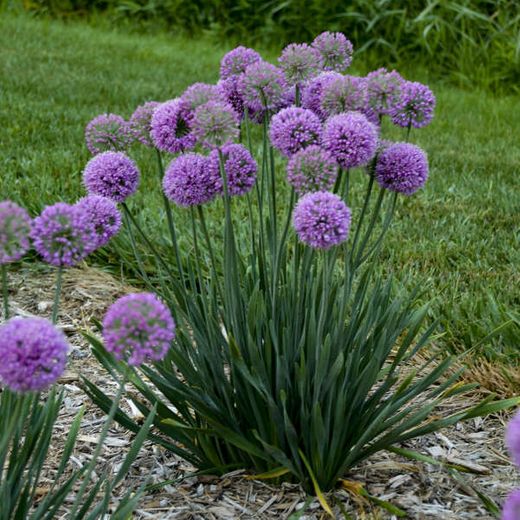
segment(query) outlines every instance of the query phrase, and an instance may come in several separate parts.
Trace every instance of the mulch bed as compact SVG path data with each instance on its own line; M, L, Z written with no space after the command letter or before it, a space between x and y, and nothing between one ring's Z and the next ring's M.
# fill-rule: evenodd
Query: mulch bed
M462 480L454 479L445 467L411 461L383 451L358 466L347 478L362 483L370 494L401 508L413 519L492 519L476 492L483 493L500 504L509 491L520 485L520 478L508 457L503 443L504 427L510 414L499 414L484 418L478 418L434 434L407 443L404 447L415 450L439 460L464 465L473 472L461 474ZM146 443L126 479L115 492L123 495L131 486L136 488L146 480L152 483L178 479L177 483L168 485L144 497L134 518L151 519L283 519L291 517L310 520L327 517L316 499L309 500L298 486L287 484L276 486L268 481L249 480L242 470L223 476L188 476L196 470L181 459L160 447ZM92 329L91 317L101 318L113 300L133 289L108 274L93 268L69 269L65 275L59 323L68 336L72 347L69 366L61 381L65 389L65 403L56 426L55 444L46 477L49 484L56 467L60 449L72 421L81 406L85 406L85 414L72 463L81 466L91 455L104 420L104 414L90 402L80 388L80 374L95 382L109 395L115 395L116 384L103 370L92 355L80 331ZM24 267L10 276L12 314L50 316L52 305L55 273ZM388 512L341 489L328 497L340 519L342 508L355 518L396 518ZM131 442L131 436L117 425L112 425L99 463L117 471ZM482 396L477 393L469 398L454 398L447 402L440 413L448 415L478 400ZM140 415L128 399L123 399L124 405L129 414ZM44 479L41 494L45 493L46 483Z

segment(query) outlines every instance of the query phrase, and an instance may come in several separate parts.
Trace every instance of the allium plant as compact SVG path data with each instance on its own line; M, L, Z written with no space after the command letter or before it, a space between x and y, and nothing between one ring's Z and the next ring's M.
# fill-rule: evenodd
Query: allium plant
M131 145L134 139L131 124L118 115L114 114L102 114L97 116L88 123L85 129L85 139L87 147L93 155L107 151L124 151Z
M129 121L130 129L135 139L144 145L149 147L154 146L150 134L151 130L151 122L154 111L160 103L155 101L149 101L136 108Z
M142 228L139 217L132 215L132 227L157 261L157 272L148 271L144 281L175 314L175 339L162 361L137 366L119 361L121 345L108 337L114 328L110 318L101 332L107 346L91 335L94 354L111 374L126 374L135 391L133 402L145 414L157 407L153 440L202 470L224 473L237 467L295 480L324 501L322 491L332 489L352 467L377 452L466 419L511 406L520 400L485 402L441 418L437 411L445 399L474 387L457 383L459 374L450 369L452 359L426 346L435 327L425 325L428 308L418 308L413 295L396 297L392 281L384 282L373 273L381 247L401 197L423 186L427 171L426 155L413 145L382 143L381 129L359 112L344 111L327 119L321 132L321 114L312 114L315 103L280 109L291 98L300 103L294 89L288 85L282 70L259 59L248 51L236 50L221 68L225 78L239 72L238 92L247 111L240 128L249 152L237 143L236 119L219 117L225 109L217 99L196 110L192 125L199 140L213 145L209 157L187 153L174 158L163 179L161 159L159 168L172 247L171 254L157 251L152 233ZM329 56L328 68L341 69L349 63L349 47L340 35L323 35L312 45ZM192 229L176 227L168 202L188 207ZM91 382L85 381L86 391L104 411L115 403ZM217 218L210 230L206 224L204 203L222 197L222 204L212 208ZM262 115L262 143L255 142L251 128L254 113ZM129 430L138 431L140 426L120 408L115 418ZM292 155L287 166L289 186L281 184L285 156ZM360 207L352 203L354 190L366 193ZM135 332L130 350L147 343ZM322 85L316 84L310 97L321 97ZM126 333L122 318L114 330ZM181 247L178 236L182 233L189 248ZM151 324L142 325L145 338ZM156 338L156 348L162 349L162 339ZM241 68L232 69L235 57ZM245 197L232 197L244 191Z

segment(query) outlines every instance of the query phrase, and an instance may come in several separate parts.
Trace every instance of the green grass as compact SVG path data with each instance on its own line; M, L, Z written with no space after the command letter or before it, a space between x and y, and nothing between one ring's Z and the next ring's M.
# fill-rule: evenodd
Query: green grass
M431 164L431 179L421 193L402 202L381 258L381 268L406 282L407 287L418 285L426 290L424 298L432 301L432 317L439 317L446 346L459 351L478 345L479 351L491 357L505 353L513 364L517 360L520 329L518 285L519 281L518 219L520 204L518 194L520 115L520 97L496 97L481 91L468 92L433 83L438 102L437 117L430 127L413 133L411 138L428 152ZM3 16L0 20L0 66L2 71L0 125L0 191L3 198L11 198L25 205L34 215L46 204L61 200L71 202L82 194L81 171L89 157L83 141L83 130L86 123L98 113L109 111L128 117L137 105L149 99L163 100L175 97L193 81L216 81L219 61L225 50L206 40L189 40L178 37L121 34L81 25ZM135 154L143 172L143 188L134 203L144 208L151 225L157 218L153 153L135 150ZM120 238L106 256L96 258L115 263L114 248L126 246ZM216 233L220 222L215 219L212 224ZM389 129L396 136L403 135L394 129ZM493 338L486 337L499 327Z

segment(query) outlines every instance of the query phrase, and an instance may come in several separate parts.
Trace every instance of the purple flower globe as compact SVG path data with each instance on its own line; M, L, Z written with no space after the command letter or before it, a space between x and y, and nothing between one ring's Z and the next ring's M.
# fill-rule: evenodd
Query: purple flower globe
M381 117L392 113L399 105L401 101L401 90L404 79L395 71L388 72L385 68L381 68L368 74L366 78L366 108L364 112L371 122L378 124Z
M319 249L328 249L346 240L350 229L351 212L340 197L332 193L324 191L309 193L300 198L294 210L293 225L300 240L311 247Z
M285 75L287 82L291 85L298 85L315 76L322 70L322 58L320 52L314 48L306 44L295 44L293 43L284 48L281 55L278 59L279 64Z
M262 59L259 53L253 49L240 46L225 54L220 63L220 75L221 79L227 79L242 74L250 64L261 61Z
M396 125L404 127L412 126L416 128L420 128L429 124L433 118L436 101L434 94L426 85L416 82L404 81L402 86L401 97L399 103L391 112L392 122Z
M520 468L520 410L509 422L507 427L506 434L506 443L511 457L515 464Z
M154 111L151 122L151 133L152 140L156 148L162 151L173 153L177 153L192 149L196 143L196 137L192 134L190 120L180 99L174 99L161 104Z
M333 71L342 72L351 65L353 50L352 44L341 32L323 32L314 39L312 46L320 52L323 62L323 69Z
M239 117L229 104L221 101L209 101L209 102L197 108L193 117L193 133L197 139L203 146L211 148L220 147L237 139L239 135Z
M320 143L322 134L322 125L319 117L310 110L297 107L292 107L283 109L272 117L269 134L270 139L273 146L286 156L290 156L300 150L308 146Z
M139 293L124 296L117 300L108 310L103 321L103 336L106 350L112 353L117 360L125 360L130 366L139 366L148 360L159 361L164 358L175 336L175 324L169 309L152 293Z
M328 116L321 110L321 102L323 89L332 81L343 77L341 74L333 71L327 71L329 72L324 72L306 82L303 87L301 93L301 106L311 110L324 120Z
M259 112L265 109L272 110L276 110L283 104L287 89L287 85L283 71L277 67L269 63L263 61L259 61L248 66L242 76L240 76L239 91L244 101L245 106L250 110Z
M327 191L332 188L337 177L337 164L329 152L316 145L312 145L295 153L290 159L287 166L287 177L288 181L294 188L298 195L302 195L309 192L323 191Z
M360 166L369 162L375 154L378 143L378 132L377 127L368 121L366 117L358 112L348 112L348 113L336 115L327 120L323 134L323 147L330 152L332 156L342 168L350 168Z
M247 148L240 144L227 144L221 150L224 161L224 167L227 179L229 196L242 195L250 191L256 180L257 168L257 164ZM212 178L221 178L219 156L218 150L213 150L209 156L208 167Z
M137 165L128 156L121 152L104 152L92 158L87 164L83 173L83 182L89 194L99 195L110 198L116 202L124 202L126 198L135 193L139 183L140 174Z
M509 494L505 502L503 507L501 519L504 520L520 520L520 489L516 489Z
M31 229L31 219L27 211L11 201L8 200L0 202L0 264L5 264L17 261L22 258L29 248L30 244L29 238Z
M94 227L96 240L95 249L102 247L108 243L112 237L118 233L121 227L122 222L121 215L114 200L98 195L90 195L79 200L77 205L84 210Z
M115 114L101 114L90 121L85 128L85 138L87 147L93 155L107 151L120 151L125 150L130 146L133 141L133 137L129 123L120 116Z
M217 85L197 82L187 88L180 98L183 109L186 114L191 117L197 108L211 101L224 101L221 91Z
M365 107L366 99L365 82L364 78L347 75L332 79L324 85L321 93L320 104L321 112L327 117L347 112L360 110Z
M0 365L0 383L11 390L18 393L46 391L63 374L66 364L69 347L65 335L48 320L39 317L23 318L17 317L9 320L0 327L0 357L3 361Z
M375 177L380 186L389 190L407 195L411 195L424 186L428 176L428 163L426 155L422 149L410 143L395 143L388 147L378 156L375 173Z
M208 158L198 154L192 153L188 153L178 157L171 162L166 171L163 180L163 190L168 199L178 205L186 207L203 204L211 201L222 188L221 178L219 173L208 167Z
M74 266L89 255L96 247L97 239L94 227L91 220L83 208L63 203L57 203L45 208L40 215L33 220L31 232L34 248L46 262L57 267Z
M222 79L218 82L217 86L220 92L220 96L231 106L241 120L244 116L244 102L239 90L240 76L232 76L226 79Z
M150 147L154 146L150 135L151 129L151 121L155 108L161 104L155 101L149 101L138 107L137 108L132 115L129 122L131 131L135 139L144 145Z

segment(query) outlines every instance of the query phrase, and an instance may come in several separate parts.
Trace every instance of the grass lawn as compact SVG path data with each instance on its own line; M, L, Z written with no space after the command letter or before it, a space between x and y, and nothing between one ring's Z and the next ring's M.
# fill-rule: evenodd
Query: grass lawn
M432 301L432 316L440 319L442 338L447 347L458 351L477 346L479 351L491 358L517 364L520 330L519 253L518 242L520 204L518 176L520 165L520 101L519 97L497 98L488 93L463 91L433 83L438 103L436 117L431 126L412 135L412 139L429 153L432 175L425 189L418 195L401 202L395 224L388 238L381 259L382 269L406 280L407 286L418 285L425 289L424 299ZM72 202L82 193L81 172L89 156L84 144L83 129L90 119L101 112L110 111L128 117L136 106L149 99L162 100L173 98L194 81L212 82L217 79L219 60L226 50L206 40L191 41L160 35L154 37L122 34L80 25L3 16L0 20L0 66L2 70L0 124L0 192L3 199L10 198L26 206L34 216L45 204L60 200ZM142 169L144 187L155 185L153 154L146 150L135 153ZM150 219L154 218L154 199L145 188L137 200ZM109 252L96 260L114 262L117 257ZM112 247L112 252L124 242L121 238ZM389 128L397 139L402 133Z

